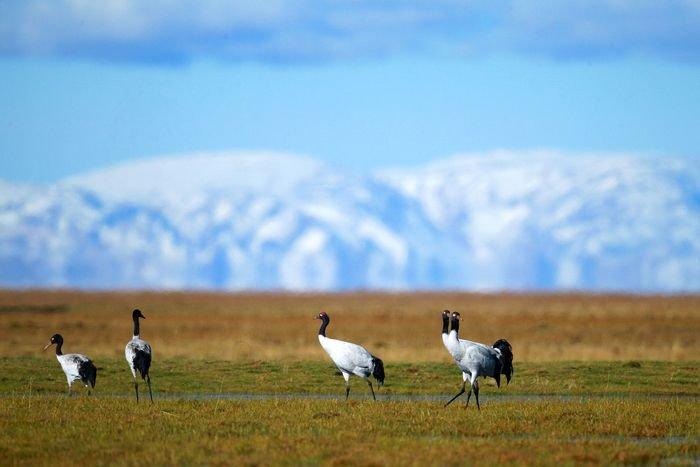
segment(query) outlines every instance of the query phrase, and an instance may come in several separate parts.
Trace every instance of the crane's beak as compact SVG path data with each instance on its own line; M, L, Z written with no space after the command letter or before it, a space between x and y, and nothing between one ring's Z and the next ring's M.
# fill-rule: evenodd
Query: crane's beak
M313 319L315 320L320 319L318 316L315 316Z
M45 347L44 345L43 351L47 350L51 345L53 345L50 341Z

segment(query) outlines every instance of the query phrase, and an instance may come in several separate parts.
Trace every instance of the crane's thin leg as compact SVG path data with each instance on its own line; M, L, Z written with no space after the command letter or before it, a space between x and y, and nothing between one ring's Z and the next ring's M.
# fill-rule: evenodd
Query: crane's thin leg
M464 381L460 391L460 392L457 393L450 401L446 403L444 407L446 407L461 395L465 392L465 387L466 383Z
M150 377L148 374L146 377L148 386L150 399L151 403L153 403L153 400L151 386Z
M137 404L139 401L138 383L135 378L134 380L134 384L136 396Z
M474 373L469 375L470 386L471 385L467 399L467 402L466 406L468 406L472 391L473 389L476 399L477 406L480 411L478 396L479 390L478 377L478 373Z
M72 386L71 382L68 382L68 390L67 397L69 397L69 399L72 395Z
M470 388L468 393L467 400L465 407L468 407L469 401L472 393L471 378L471 373L463 372L463 382L464 380L465 384L468 379L470 383Z
M350 389L349 384L350 374L345 372L341 370L342 376L344 377L346 388L346 396L345 400L347 401L349 396Z
M376 398L371 381L368 378L367 380L368 384L371 390L372 395L374 400L376 401Z

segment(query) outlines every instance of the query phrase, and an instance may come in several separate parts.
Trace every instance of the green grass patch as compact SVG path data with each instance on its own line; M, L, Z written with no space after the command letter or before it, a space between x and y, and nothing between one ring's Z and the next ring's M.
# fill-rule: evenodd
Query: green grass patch
M414 465L482 463L655 463L666 459L676 463L691 463L699 457L697 403L687 399L651 398L628 400L612 398L572 402L504 402L486 407L480 411L458 405L444 409L438 404L427 402L388 402L321 400L207 401L164 400L151 405L120 398L68 398L48 396L24 397L0 397L0 456L5 464L236 464L309 464Z
M442 400L417 401L395 400L370 401L366 384L355 378L351 380L353 392L359 399L343 402L343 380L328 361L278 362L169 359L155 360L152 372L156 403L134 403L130 372L122 358L98 358L97 397L65 397L66 384L63 373L53 357L0 357L0 457L4 464L236 464L457 465L467 463L499 464L504 463L655 463L692 464L700 459L698 415L698 363L638 362L590 362L524 363L517 365L515 379L499 391L489 379L482 383L482 410L464 406L464 398L445 409ZM461 375L453 364L443 363L387 364L387 383L381 394L450 396L461 385ZM188 396L220 393L277 394L286 398L258 400L191 400ZM334 394L339 398L313 399L292 396L304 394ZM542 399L536 395L565 396Z
M516 372L510 385L503 384L499 390L492 379L481 380L483 401L502 395L665 395L700 396L700 364L695 362L550 362L546 363L516 363ZM188 393L315 394L344 394L343 381L330 362L316 361L289 362L235 361L184 359L155 360L152 369L153 388L156 395ZM456 366L448 362L429 363L386 363L387 383L380 393L402 395L445 395L455 393L461 384L461 375ZM0 357L0 394L24 395L29 394L60 394L66 390L65 378L57 361L48 354L45 358L29 357ZM95 361L98 368L97 394L129 394L133 391L131 375L124 360L119 358L102 358ZM351 395L368 395L367 385L358 378L351 378Z

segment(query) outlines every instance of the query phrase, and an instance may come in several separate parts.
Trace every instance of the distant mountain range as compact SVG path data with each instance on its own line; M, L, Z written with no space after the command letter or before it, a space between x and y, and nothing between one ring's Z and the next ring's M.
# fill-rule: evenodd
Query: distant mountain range
M337 290L358 289L581 290L651 292L700 291L700 163L691 158L610 154L592 155L536 151L457 156L421 167L381 171L371 174L350 173L309 158L273 153L219 153L154 159L131 163L69 178L48 187L0 182L0 287L148 288Z

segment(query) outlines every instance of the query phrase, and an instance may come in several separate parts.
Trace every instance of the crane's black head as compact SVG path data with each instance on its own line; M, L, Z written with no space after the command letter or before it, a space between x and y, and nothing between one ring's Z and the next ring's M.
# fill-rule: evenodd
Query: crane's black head
M459 321L461 320L460 315L458 312L453 312L451 316L451 324L452 330L458 332L459 328Z
M442 317L443 327L442 332L446 334L449 330L450 315L450 311L445 309L442 313Z
M63 337L59 334L54 334L50 339L49 343L44 347L44 350L48 349L51 345L57 345L59 346L63 344Z
M321 312L313 319L319 319L325 322L329 321L330 319L327 313L325 312Z
M132 318L135 320L139 318L143 319L147 319L145 317L139 309L134 309L132 313Z
M326 331L326 327L327 327L330 321L328 314L324 312L320 312L315 318L315 319L319 319L323 321L319 330L319 335L324 336L325 336Z

